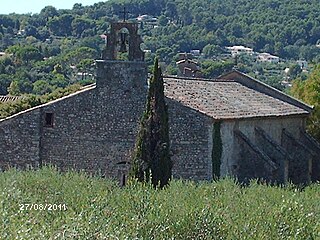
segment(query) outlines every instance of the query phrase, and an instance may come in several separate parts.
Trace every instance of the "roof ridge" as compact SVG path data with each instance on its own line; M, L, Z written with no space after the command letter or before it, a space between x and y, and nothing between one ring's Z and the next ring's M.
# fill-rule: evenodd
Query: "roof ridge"
M271 96L280 100L286 102L295 106L303 109L309 112L309 113L313 111L314 107L307 104L302 101L279 90L248 75L235 69L234 69L230 72L222 75L217 78L224 79L230 79L227 77L231 77L232 74L237 74L241 76L237 78L231 78L234 80L244 85L257 91L259 91L267 95ZM243 78L240 77L242 76Z
M173 75L163 75L163 78L171 79L188 80L198 81L213 82L234 82L237 80L228 79L212 78L208 78L192 77L177 76Z

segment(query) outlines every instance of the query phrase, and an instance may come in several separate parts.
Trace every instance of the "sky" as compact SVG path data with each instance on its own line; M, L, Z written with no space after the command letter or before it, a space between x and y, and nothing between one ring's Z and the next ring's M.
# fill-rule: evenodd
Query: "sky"
M19 13L17 14L26 13L38 13L46 6L53 6L57 8L58 9L71 9L75 3L80 3L84 6L89 5L103 1L104 0L0 0L0 14Z

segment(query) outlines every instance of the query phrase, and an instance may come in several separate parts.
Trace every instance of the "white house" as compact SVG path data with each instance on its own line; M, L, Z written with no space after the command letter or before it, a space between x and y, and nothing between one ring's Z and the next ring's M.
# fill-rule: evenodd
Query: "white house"
M258 56L258 60L262 62L277 63L279 63L280 59L278 56L275 56L268 53L259 53Z
M230 47L226 47L226 49L227 49L232 53L230 54L234 57L240 54L245 54L252 55L254 53L252 48L250 48L243 46L234 46Z
M199 49L192 49L194 50L190 50L190 53L194 56L200 56L201 52Z
M135 19L139 22L142 22L148 25L157 25L158 19L155 17L148 15L144 14L146 15L140 15Z

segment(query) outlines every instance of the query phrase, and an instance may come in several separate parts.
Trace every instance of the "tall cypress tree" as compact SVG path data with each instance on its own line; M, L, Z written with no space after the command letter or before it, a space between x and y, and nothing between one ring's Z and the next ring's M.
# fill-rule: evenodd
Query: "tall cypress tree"
M169 135L168 118L168 113L167 106L165 102L163 80L161 70L158 65L158 58L155 60L153 76L150 81L149 89L147 99L146 108L140 122L140 127L137 138L130 174L131 177L135 178L139 181L152 181L152 183L155 187L159 185L161 188L167 184L171 177L172 164L169 151L170 149Z

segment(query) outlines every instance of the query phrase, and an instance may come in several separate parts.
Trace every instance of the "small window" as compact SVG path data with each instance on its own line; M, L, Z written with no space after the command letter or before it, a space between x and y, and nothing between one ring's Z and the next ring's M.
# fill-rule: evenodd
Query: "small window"
M126 185L126 175L124 174L123 173L121 181L120 186L122 186L122 187Z
M53 113L45 113L45 126L48 127L53 127L54 115Z

